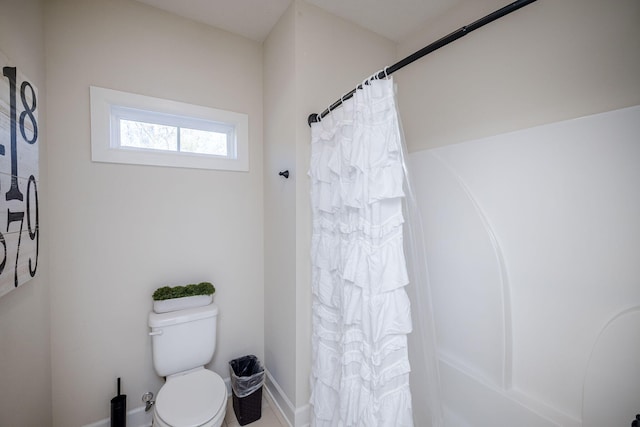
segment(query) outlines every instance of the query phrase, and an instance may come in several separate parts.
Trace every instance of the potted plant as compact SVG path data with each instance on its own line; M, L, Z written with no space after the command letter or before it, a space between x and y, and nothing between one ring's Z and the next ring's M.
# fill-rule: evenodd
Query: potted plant
M209 282L203 282L196 284L190 284L182 286L166 286L156 289L152 296L153 300L153 308L156 313L161 313L189 308L204 306L211 303L215 292L214 286Z

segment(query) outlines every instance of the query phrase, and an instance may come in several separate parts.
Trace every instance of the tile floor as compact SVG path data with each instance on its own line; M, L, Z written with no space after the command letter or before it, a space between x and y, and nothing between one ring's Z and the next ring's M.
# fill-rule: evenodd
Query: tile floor
M252 427L289 427L288 423L282 419L277 408L273 405L274 404L263 389L263 397L261 413L261 418L255 422L245 425ZM235 415L232 404L233 397L229 396L225 420L222 427L239 427L239 424Z

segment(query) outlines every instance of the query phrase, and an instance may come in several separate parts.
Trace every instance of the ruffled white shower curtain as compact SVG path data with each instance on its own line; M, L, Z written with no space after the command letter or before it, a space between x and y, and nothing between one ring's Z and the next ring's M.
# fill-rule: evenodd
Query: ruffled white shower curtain
M312 427L375 426L413 426L407 342L407 335L412 329L410 305L405 288L409 281L403 248L403 206L405 175L401 130L395 104L393 79L371 81L320 122L312 124L311 162L310 166L312 217L312 274L313 314L311 391Z

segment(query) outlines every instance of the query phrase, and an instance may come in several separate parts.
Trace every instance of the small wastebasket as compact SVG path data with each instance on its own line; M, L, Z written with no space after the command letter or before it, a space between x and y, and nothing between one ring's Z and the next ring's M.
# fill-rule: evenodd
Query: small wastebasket
M233 360L229 362L231 378L231 383L233 398L233 407L238 423L242 426L254 422L261 418L262 394L262 389L264 382L264 369L261 365L257 357L253 355L248 355Z

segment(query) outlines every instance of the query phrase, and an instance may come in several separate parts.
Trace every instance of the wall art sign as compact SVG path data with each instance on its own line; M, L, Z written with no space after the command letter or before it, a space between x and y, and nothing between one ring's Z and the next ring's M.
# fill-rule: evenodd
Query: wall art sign
M38 268L39 244L39 204L38 195L39 173L39 157L38 90L0 51L0 67L2 71L0 82L0 297L34 277Z

